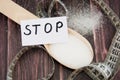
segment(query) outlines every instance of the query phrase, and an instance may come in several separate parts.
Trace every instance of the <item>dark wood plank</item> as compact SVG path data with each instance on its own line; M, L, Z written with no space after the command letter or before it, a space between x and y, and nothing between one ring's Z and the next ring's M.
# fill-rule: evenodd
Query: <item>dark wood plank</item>
M51 70L52 66L52 61L51 63L47 53L41 49L40 50L32 49L30 51L26 52L18 62L16 66L13 75L14 73L13 78L15 80L37 80L38 78L42 79L41 78L46 76ZM8 22L8 60L7 58L8 62L8 66L9 65L11 61L17 53L22 47L21 46L21 41L20 26L14 22L9 19ZM23 1L25 0L20 0L15 2L25 8L31 12L35 14L36 8L36 6L35 6L37 2L34 0L29 0Z
M104 23L101 25L100 26L100 27L95 30L95 39L96 39L94 43L96 44L94 45L98 48L95 49L95 54L96 62L99 62L104 61L105 58L107 54L107 52L109 49L112 39L113 38L116 31L115 28L110 21L106 16L105 14L103 19ZM116 14L120 17L119 13L120 11L119 7L120 3L119 0L113 0L115 1L108 0L104 0L113 10L113 12L114 10ZM114 80L119 80L120 70L115 77Z
M1 14L0 15L0 80L6 80L6 78L7 68L14 57L17 53L22 47L21 45L21 41L20 26L14 22L7 18ZM20 58L20 59L17 64L14 71L14 80L36 80L44 76L51 71L52 64L50 60L49 56L46 52L41 49L32 49L28 51ZM94 34L90 36L85 36L90 42L92 45L95 53L95 57L94 61L97 62L105 61L104 60L110 45L113 37L115 33L115 30L114 25L113 27L111 23L105 16L104 19L104 24L100 25L100 27L94 30ZM43 8L44 8L46 12L48 8L48 4L50 4L51 0L14 0L16 3L33 13L36 14L36 8L39 1L42 1ZM54 76L50 79L53 80L66 80L69 75L73 70L67 68L55 61L56 68L55 71ZM120 16L120 1L118 0L105 0L116 13ZM78 0L63 0L63 1L67 6L71 6L70 5L74 7L77 6L75 5L80 3L80 1ZM78 79L85 80L91 80L83 73L82 73L75 79L78 80ZM114 80L119 80L120 70L115 77ZM85 0L85 1L89 3L89 0Z
M120 1L118 0L113 0L115 1L109 0L110 4L109 2L110 6L118 16L120 19ZM117 74L117 76L116 74L114 80L119 80L120 78L120 69Z
M1 80L5 80L6 78L6 73L7 71L6 72L7 68L7 58L6 60L7 56L7 19L4 15L0 14L0 78Z

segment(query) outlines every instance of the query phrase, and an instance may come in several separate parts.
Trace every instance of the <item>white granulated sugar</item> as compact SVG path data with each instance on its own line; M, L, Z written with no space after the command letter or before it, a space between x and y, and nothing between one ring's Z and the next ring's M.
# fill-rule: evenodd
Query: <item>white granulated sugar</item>
M72 8L69 12L68 24L68 28L69 27L75 30L83 35L90 34L91 34L94 27L97 27L101 22L102 24L102 13L97 11L97 12L93 10L92 11L88 11L87 7L86 9L85 7L83 11L84 11L84 13L81 11L77 11L79 10L75 11L77 9Z
M89 48L88 44L83 41L79 39L73 35L69 35L68 39L69 38L67 43L54 44L50 45L49 49L50 49L52 57L53 57L61 63L66 66L73 69L76 69L89 65L93 59L93 54L90 47Z

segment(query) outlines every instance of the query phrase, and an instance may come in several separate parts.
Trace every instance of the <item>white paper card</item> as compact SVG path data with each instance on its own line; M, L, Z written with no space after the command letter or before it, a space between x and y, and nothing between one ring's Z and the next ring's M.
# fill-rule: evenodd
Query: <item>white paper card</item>
M47 18L43 18L31 20L25 20L21 21L21 29L22 41L22 45L25 46L33 45L46 44L50 44L57 43L66 42L68 37L67 21L67 20L66 16L62 16L64 17L59 17Z

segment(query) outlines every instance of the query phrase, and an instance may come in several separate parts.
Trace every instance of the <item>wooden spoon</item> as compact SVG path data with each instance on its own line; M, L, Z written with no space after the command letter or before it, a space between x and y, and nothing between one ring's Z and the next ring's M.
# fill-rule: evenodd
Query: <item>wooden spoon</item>
M76 69L89 65L93 59L93 51L91 46L89 42L85 38L75 31L74 31L70 29L68 29L68 38L69 38L67 43L55 44L44 45L48 51L51 56L56 60L65 66L72 69ZM17 4L15 3L11 0L0 0L0 12L8 17L17 23L18 23L19 25L21 20L38 19L38 17L26 10Z

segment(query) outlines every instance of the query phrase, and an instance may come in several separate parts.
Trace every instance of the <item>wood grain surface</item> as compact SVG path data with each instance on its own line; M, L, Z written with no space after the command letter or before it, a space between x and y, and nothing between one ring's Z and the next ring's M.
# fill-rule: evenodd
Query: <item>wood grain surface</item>
M11 61L20 49L22 48L21 43L21 37L20 26L2 14L0 14L0 80L6 80L7 69ZM22 57L18 62L15 68L14 73L14 80L36 80L45 76L50 72L52 67L52 63L50 61L49 55L44 51L41 49L31 49L30 51L26 52L26 54L22 56ZM89 36L85 36L90 42L92 44L94 52L94 62L102 62L106 56L108 50L111 43L111 41L115 33L115 30L114 25L113 27L111 23L107 18L102 11L104 17L103 21L105 22L98 27L93 30L93 35ZM48 7L48 4L50 4L51 0L15 0L13 1L15 2L26 9L35 14L36 14L37 4L41 1L42 3L43 8L47 11ZM73 70L67 68L60 64L56 61L54 59L56 68L55 67L55 72L51 80L66 80L69 75ZM120 0L104 0L116 13L119 17L120 15ZM79 4L77 1L80 1L78 0L61 0L67 5L77 6L76 5L76 3ZM85 73L81 73L76 79L77 80L90 80L89 77L86 76ZM120 70L115 77L114 80L119 80L120 78ZM84 0L91 5L93 5L89 8L92 9L93 6L96 6L89 0ZM12 12L12 9L11 10Z

